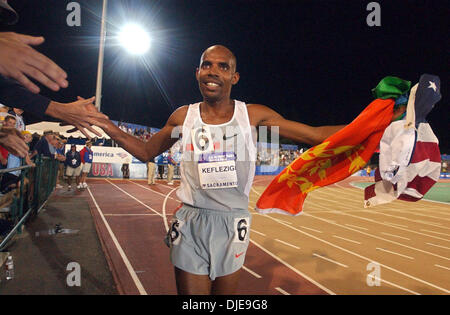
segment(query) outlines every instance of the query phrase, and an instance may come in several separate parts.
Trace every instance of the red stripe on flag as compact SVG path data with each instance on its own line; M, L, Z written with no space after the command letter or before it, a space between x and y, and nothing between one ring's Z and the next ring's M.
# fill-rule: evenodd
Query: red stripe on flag
M412 188L416 190L421 194L423 195L427 192L428 192L431 187L436 183L436 181L427 176L425 177L416 176L413 180L408 183L407 188Z
M364 198L365 200L369 200L371 198L376 196L375 189L375 184L372 184L372 185L365 188L364 193Z
M378 166L375 170L374 176L375 178L375 182L381 181L382 180L379 168Z
M409 195L403 194L398 197L398 200L408 201L409 202L416 202L422 199L420 198L416 198Z
M431 142L424 142L418 141L417 143L416 141L414 152L410 163L417 163L428 159L433 162L437 162L439 163L441 162L441 158L439 148L437 143Z

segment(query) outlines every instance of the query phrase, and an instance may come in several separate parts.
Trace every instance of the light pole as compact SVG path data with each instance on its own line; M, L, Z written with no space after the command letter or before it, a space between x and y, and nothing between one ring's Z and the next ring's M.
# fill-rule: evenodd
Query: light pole
M99 50L98 69L97 73L96 94L95 105L99 112L101 110L102 84L104 52L104 49L106 37L106 27L107 5L107 0L103 0L102 18L101 23L100 41Z

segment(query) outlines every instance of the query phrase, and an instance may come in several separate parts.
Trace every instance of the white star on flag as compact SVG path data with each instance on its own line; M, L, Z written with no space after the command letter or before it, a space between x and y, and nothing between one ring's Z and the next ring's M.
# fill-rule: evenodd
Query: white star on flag
M435 83L433 81L429 81L429 85L430 84L428 88L432 88L435 92L437 91L437 87Z

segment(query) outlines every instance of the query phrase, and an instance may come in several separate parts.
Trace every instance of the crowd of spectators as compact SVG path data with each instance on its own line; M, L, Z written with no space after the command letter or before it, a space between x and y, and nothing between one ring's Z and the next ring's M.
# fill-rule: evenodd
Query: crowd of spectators
M133 128L128 124L124 122L120 122L119 121L118 126L121 130L138 138L144 141L148 141L153 135L154 133L151 132L151 128L149 127L143 127L137 128L135 127Z
M256 165L260 165L283 166L287 166L301 155L304 149L298 150L293 150L273 149L269 150L263 149L262 150L258 150L257 154L257 158Z
M65 139L51 131L46 131L44 136L32 135L26 130L26 124L47 120L63 121L77 128L90 139L89 130L98 136L102 135L90 126L100 119L106 119L107 116L97 111L93 103L94 97L85 99L79 96L74 102L64 103L55 101L44 95L43 87L56 92L69 86L68 75L57 63L38 51L36 47L42 44L45 40L42 36L32 36L4 31L3 27L15 24L18 20L18 15L6 0L0 0L0 7L0 151L0 168L7 169L16 168L27 164L33 167L36 156L43 156L58 160L62 166L66 158L64 152ZM0 185L0 211L5 205L3 197L18 190L20 170L6 170L1 172ZM64 168L60 166L60 172Z

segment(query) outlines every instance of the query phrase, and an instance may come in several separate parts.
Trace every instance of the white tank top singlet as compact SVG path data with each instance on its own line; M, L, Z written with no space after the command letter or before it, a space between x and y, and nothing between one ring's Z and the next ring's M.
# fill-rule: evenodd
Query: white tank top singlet
M256 150L256 130L251 129L246 103L234 100L235 104L233 118L225 123L217 125L206 124L202 121L200 113L200 103L190 105L182 128L182 156L180 164L181 184L176 194L182 202L193 207L200 208L225 211L230 210L239 210L248 211L249 193L252 185L255 172Z

